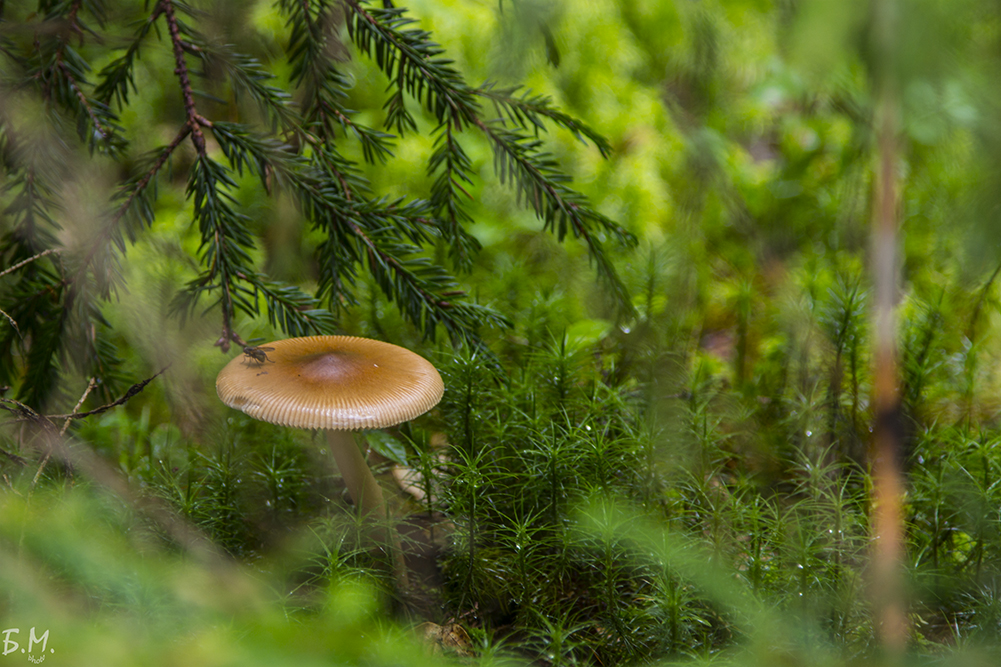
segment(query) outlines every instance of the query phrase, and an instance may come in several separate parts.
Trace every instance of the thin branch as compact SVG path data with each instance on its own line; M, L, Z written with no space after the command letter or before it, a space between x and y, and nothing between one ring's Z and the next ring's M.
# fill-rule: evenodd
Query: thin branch
M23 336L21 333L16 321L8 314L0 308L0 315L2 315L8 320L20 339L23 341Z
M372 238L368 236L362 228L348 218L342 218L343 222L350 228L353 234L365 244L371 265L377 255L387 267L391 267L395 274L402 277L406 277L412 288L419 293L425 302L443 308L452 307L449 302L437 299L436 295L422 288L417 282L410 279L408 271L396 257L382 251Z
M197 113L189 73L184 55L189 46L181 38L179 25L174 12L173 0L161 0L160 4L167 22L173 48L176 66L174 71L179 80L184 100L187 122L192 134L192 141L201 160L207 160L208 156L202 126L211 127L212 123ZM229 343L236 335L232 328L231 315L234 310L233 300L228 279L220 281L224 302L222 306L223 326L222 336L217 343L224 352L228 352ZM214 232L216 248L223 248L217 228ZM196 218L198 216L196 198Z
M475 117L474 123L494 143L495 151L501 151L505 154L501 157L501 181L505 181L503 162L505 158L516 165L530 179L529 187L519 186L526 199L546 228L551 228L559 240L563 238L566 220L570 220L575 238L583 239L588 248L591 259L596 262L600 276L606 279L625 312L632 312L633 308L625 288L621 283L599 240L585 222L588 218L628 243L635 243L634 238L630 232L589 208L566 198L577 194L553 180L529 157L517 149L517 144L512 145L511 140L503 136L480 119ZM544 199L548 199L550 208L547 212L547 205ZM557 223L557 210L562 215ZM511 174L512 181L516 180L516 176Z
M82 0L74 0L66 16L68 30L66 34L60 35L54 61L53 74L56 67L61 72L73 94L77 99L101 139L106 142L114 136L113 131L105 127L104 123L94 109L92 104L86 95L71 68L66 62L66 50L73 34L77 35L82 46L84 27L79 20L78 14L82 4Z
M96 378L92 377L89 381L87 386L81 397L78 401L74 408L74 414L78 411L90 393L97 386ZM60 435L64 435L72 420L69 416L65 421L60 431Z
M64 61L60 60L58 65L74 93L89 117L95 129L100 135L102 140L107 140L112 134L104 128L100 120L94 111L92 106Z
M166 371L168 367L165 367L149 378L131 386L122 397L110 403L90 411L82 413L74 412L69 414L47 415L42 415L36 412L28 406L15 400L0 397L0 408L14 414L15 418L6 423L13 423L28 422L44 428L55 430L53 421L79 419L103 413L126 402L141 391L154 379Z
M18 401L0 396L0 408L16 416L9 423L18 423L27 422L35 424L41 427L46 427L51 428L52 424L43 416L36 412L28 406Z
M78 20L78 16L79 10L82 4L82 0L74 0L70 8L68 15L68 22L71 32L78 34L82 37L82 30ZM67 38L64 43L69 41Z
M79 419L103 413L126 402L131 398L142 391L150 382L167 370L168 366L162 369L149 378L131 386L122 397L110 403L90 411L82 413L75 412L70 414L58 415L50 415L45 418L52 420L66 420Z
M187 136L191 129L187 124L181 128L179 132L167 147L163 151L154 164L140 180L116 213L111 222L112 225L116 224L125 214L134 200L148 185L152 178L163 166L170 157L174 151Z
M496 89L493 84L487 84L473 91L475 95L493 102L499 113L503 115L503 109L511 119L522 125L527 121L538 131L546 129L537 117L540 116L569 131L581 141L590 140L603 157L607 158L611 152L611 147L607 140L584 123L551 106L551 99L542 95L530 97L527 91L519 98L514 95L520 88Z
M394 28L386 26L356 0L344 0L344 4L376 34L396 51L396 55L386 58L384 70L388 76L393 77L391 70L394 63L397 67L395 84L400 90L407 89L418 101L423 97L427 108L437 115L439 121L445 120L446 110L449 118L460 128L463 121L469 122L475 119L476 98L457 72L447 65L450 61L431 59L442 52L439 46L424 42L422 46L434 46L423 53L406 41L407 30L399 34ZM399 10L391 10L396 20L408 22ZM427 33L413 31L411 38L427 38ZM356 43L365 51L369 51L364 40L356 39ZM418 73L422 79L414 80L408 76L408 72ZM348 22L348 32L353 32L352 24ZM377 57L381 68L383 58ZM424 97L424 85L428 93Z
M0 272L0 277L1 277L17 270L27 264L50 254L59 253L61 249L53 249L55 248L45 250L8 268Z
M994 282L1001 273L1001 264L999 264L983 287L980 291L975 307L969 321L967 329L967 338L971 343L975 343L976 329L977 321L987 296Z

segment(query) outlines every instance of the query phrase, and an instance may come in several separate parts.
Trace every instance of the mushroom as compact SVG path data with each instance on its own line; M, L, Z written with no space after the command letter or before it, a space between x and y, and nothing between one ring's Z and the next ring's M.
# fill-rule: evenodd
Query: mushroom
M351 431L383 428L410 420L432 409L442 397L444 386L436 369L424 358L404 348L380 341L348 336L315 336L276 341L254 348L245 348L245 354L232 359L220 372L216 381L217 394L224 403L260 420L292 427L325 430L328 444L351 497L363 516L376 511L383 518L386 513L382 492L352 436Z

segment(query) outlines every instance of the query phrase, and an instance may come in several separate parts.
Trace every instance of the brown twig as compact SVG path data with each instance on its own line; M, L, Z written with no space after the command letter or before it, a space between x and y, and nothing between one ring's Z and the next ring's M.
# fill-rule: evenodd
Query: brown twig
M4 456L11 461L21 466L27 466L28 460L24 458L6 450L0 448L0 455Z
M46 418L36 412L26 405L18 401L0 396L0 408L15 415L11 423L15 423L26 422L35 424L41 427L51 427L52 425Z
M61 250L52 248L43 251L12 266L0 272L0 278L15 271L29 263L48 255L61 252Z
M97 386L96 378L92 377L89 381L87 386L74 408L74 413L78 411L90 393ZM60 431L60 435L64 435L68 428L71 422L71 418L67 418L64 423Z
M205 140L201 127L210 123L199 115L196 108L188 68L184 56L186 46L180 35L180 29L174 11L173 0L160 0L159 6L161 7L166 20L171 38L175 60L175 68L174 72L178 77L184 101L187 122L192 134L192 140L200 157L204 158L207 154Z

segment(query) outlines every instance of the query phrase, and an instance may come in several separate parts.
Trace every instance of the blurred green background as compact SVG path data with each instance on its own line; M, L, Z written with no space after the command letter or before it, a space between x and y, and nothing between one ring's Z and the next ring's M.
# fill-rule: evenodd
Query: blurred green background
M0 433L0 631L0 666L38 660L28 629L49 630L44 659L53 665L496 664L994 664L1001 653L1001 398L998 283L1001 191L1001 6L987 0L439 0L404 5L437 44L470 87L522 85L607 139L607 155L557 122L526 128L595 209L636 238L631 245L598 225L594 232L628 295L625 304L581 239L553 235L498 169L492 142L471 123L456 134L469 160L462 201L480 249L467 269L450 258L447 238L420 243L419 257L447 267L470 302L494 311L466 342L407 316L361 262L350 301L324 300L323 243L331 238L279 183L236 166L206 125L206 153L231 171L230 206L249 236L247 266L300 292L298 312L329 307L333 332L382 339L420 352L440 369L447 391L439 407L411 424L366 436L365 449L389 496L411 577L401 583L392 555L372 547L320 436L259 423L219 403L213 378L241 347L221 353L218 289L179 315L175 296L210 266L190 183L197 150L184 140L153 181L146 224L131 223L119 253L102 226L150 164L147 155L174 140L187 118L162 3L78 1L0 4L0 377L7 415ZM871 236L878 150L877 108L889 98L896 122L899 380L908 640L903 654L884 650L870 590L873 295ZM344 28L350 16L392 4L225 2L171 3L185 29L252 59L294 108L307 102L288 54L300 5L329 37L317 57L337 64L354 121L386 133L393 82ZM427 168L442 130L426 98L405 97L416 126L391 140L392 158L368 161L358 134L339 132L334 143L377 197L416 202L432 196L438 171ZM314 157L321 150L273 124L234 81L245 60L230 69L187 51L198 112L213 123L242 123ZM285 338L260 293L230 323L244 341ZM146 25L126 102L101 94L99 83ZM108 412L40 429L33 414L62 415L103 406L166 367L144 390ZM73 285L67 279L94 246L111 259ZM120 147L94 137L95 127L114 123ZM49 336L47 324L65 315L65 326ZM485 120L505 115L483 104Z

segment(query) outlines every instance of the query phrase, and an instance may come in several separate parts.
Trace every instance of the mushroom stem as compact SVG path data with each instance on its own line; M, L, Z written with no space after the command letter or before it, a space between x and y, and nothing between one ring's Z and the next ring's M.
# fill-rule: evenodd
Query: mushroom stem
M359 514L364 516L374 511L379 519L386 519L386 511L382 491L354 439L350 431L326 430L326 436L329 447L340 473L344 480L352 499L359 509Z
M388 522L387 509L381 488L376 480L350 431L326 430L327 441L335 462L353 500L358 507L360 517L376 516L376 525L370 534L382 547L391 551L393 566L398 582L404 589L409 588L409 581L399 536L395 529L379 522Z

